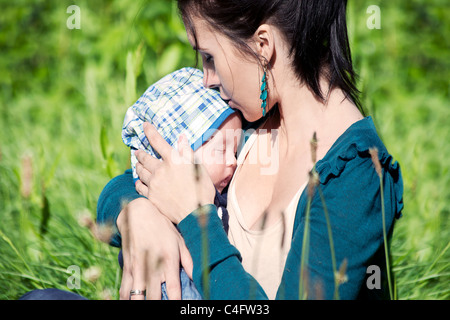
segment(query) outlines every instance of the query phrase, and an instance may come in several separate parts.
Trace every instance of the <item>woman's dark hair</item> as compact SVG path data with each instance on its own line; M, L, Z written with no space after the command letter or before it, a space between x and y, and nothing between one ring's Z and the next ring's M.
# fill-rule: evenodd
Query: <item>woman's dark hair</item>
M193 16L200 17L209 22L211 26L231 39L237 47L245 50L249 53L255 55L246 42L252 37L261 24L268 23L278 28L284 35L288 44L291 44L290 53L296 74L314 93L322 101L326 100L320 86L320 76L326 76L331 87L339 87L357 106L362 111L359 100L359 92L356 86L356 74L353 68L346 24L346 12L347 0L178 0L178 7L188 32L192 34L196 40L195 31L192 21Z

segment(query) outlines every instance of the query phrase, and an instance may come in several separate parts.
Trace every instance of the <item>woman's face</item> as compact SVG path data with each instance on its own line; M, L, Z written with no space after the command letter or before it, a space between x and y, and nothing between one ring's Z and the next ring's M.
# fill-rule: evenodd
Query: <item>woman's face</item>
M262 71L259 65L255 59L240 53L230 40L225 36L214 30L203 20L199 18L192 18L196 32L197 40L197 48L196 46L193 35L188 33L188 37L191 44L200 53L203 62L204 82L205 87L212 88L219 88L222 99L227 100L230 106L241 111L245 119L251 122L258 120L262 117L260 94Z

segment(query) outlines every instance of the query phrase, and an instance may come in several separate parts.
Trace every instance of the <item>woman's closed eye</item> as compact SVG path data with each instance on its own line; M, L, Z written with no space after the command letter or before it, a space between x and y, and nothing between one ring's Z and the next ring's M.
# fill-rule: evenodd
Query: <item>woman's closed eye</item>
M203 53L202 56L204 63L209 65L214 63L214 59L213 56L205 53Z

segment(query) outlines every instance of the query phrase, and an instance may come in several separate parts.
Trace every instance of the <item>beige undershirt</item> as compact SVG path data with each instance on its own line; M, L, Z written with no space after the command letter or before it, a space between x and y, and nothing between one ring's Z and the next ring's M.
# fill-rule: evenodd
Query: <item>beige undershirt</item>
M237 200L235 189L235 179L239 172L242 164L257 137L257 133L253 133L249 138L238 158L238 165L234 176L229 187L227 208L229 215L229 230L228 237L230 241L241 253L243 267L249 273L258 281L270 299L274 299L281 280L287 255L290 249L294 222L298 202L306 183L301 187L292 199L284 212L285 219L284 224L282 218L276 223L262 230L250 230L246 224L243 214L240 209ZM281 246L283 234L284 236L283 247Z

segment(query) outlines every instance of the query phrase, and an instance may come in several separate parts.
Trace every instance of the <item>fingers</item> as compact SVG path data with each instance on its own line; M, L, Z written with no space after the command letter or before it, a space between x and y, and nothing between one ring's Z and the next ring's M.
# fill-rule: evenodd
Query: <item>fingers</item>
M147 284L147 300L161 300L161 276L158 272L158 274L152 273L149 278L149 280Z
M120 300L161 300L161 284L164 280L163 273L158 267L158 262L151 262L147 254L136 260L136 263L129 263L125 262L120 291ZM139 290L143 292L140 294L132 294L132 291L137 291ZM130 264L130 268L125 267Z
M129 296L129 300L146 300L147 296L146 297L148 290L146 290L146 286L144 284L138 285L133 284L132 289L131 288L129 292L128 290ZM137 293L135 292L139 291L142 293ZM140 289L133 289L135 288L142 288ZM134 291L135 293L132 292Z
M151 146L160 154L163 159L168 159L172 153L173 148L165 141L152 124L146 122L143 124L144 132Z
M181 300L181 293L180 270L179 263L178 259L173 259L171 260L166 260L166 274L165 278L166 282L166 289L169 300Z
M144 267L144 269L136 268L134 270L135 277L133 278L124 268L124 274L122 280L122 285L120 291L120 299L141 300L161 300L162 295L161 290L162 283L165 282L167 295L170 300L181 300L181 293L180 268L178 258L164 261L159 260L154 268L150 268ZM130 290L143 290L146 289L146 295L130 295ZM192 265L192 260L188 254L188 263L184 264L189 266L189 260ZM192 267L187 275L192 277ZM162 264L164 264L164 268L162 268Z
M133 279L131 287L129 293L129 299L132 300L145 300L146 297L145 294L141 294L131 295L131 290L139 290L143 291L147 289L146 274L147 270L145 262L147 258L145 253L145 257L144 259L140 259L140 262L144 262L143 264L141 263L137 263L133 265Z
M191 255L184 242L183 240L180 246L180 256L181 264L187 274L192 281L193 278L193 263Z
M142 170L141 171L141 175L144 169L145 170L150 174L160 165L161 165L161 160L156 158L142 150L135 150L135 155L138 161L136 165L136 170ZM142 178L138 171L137 171L140 178ZM139 165L142 166L138 169Z
M147 196L146 195L146 193L144 193L148 190L144 189L147 187L139 180L137 180L135 184L135 188L137 192L141 195Z
M145 300L145 294L136 294L132 295L131 292L133 290L146 290L146 285L139 277L133 278L132 271L124 266L123 270L121 286L119 291L121 300ZM134 274L137 274L136 270Z
M122 276L121 286L119 292L121 301L122 300L128 300L130 297L130 292L133 280L130 272L129 272L124 268Z
M136 165L136 172L138 175L140 180L144 181L142 182L146 182L150 181L151 177L151 172L144 167L141 163L137 162Z
M141 180L137 180L135 184L135 188L136 190L139 194L144 196L148 198L149 194L149 189Z

